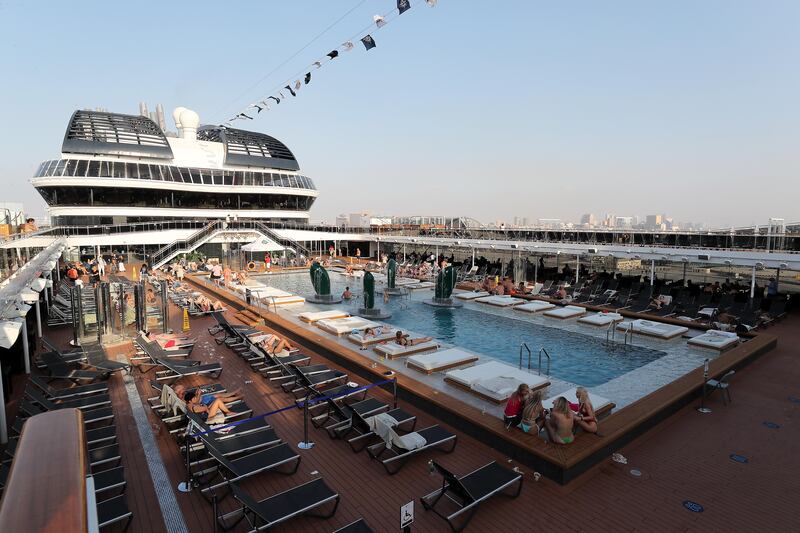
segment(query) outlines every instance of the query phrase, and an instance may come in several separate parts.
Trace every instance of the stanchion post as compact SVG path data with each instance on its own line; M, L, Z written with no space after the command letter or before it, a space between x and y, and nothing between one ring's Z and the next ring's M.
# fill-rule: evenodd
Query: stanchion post
M308 410L309 402L307 398L303 403L304 419L304 440L298 444L298 448L304 450L308 450L314 447L314 443L309 441L308 432Z
M709 360L707 357L704 362L703 383L701 394L701 406L696 410L701 413L707 414L712 412L712 410L704 405L704 401L706 396L706 391L708 379L709 367Z
M190 457L190 449L191 441L190 430L187 430L185 443L186 447L186 466L187 476L185 481L179 483L178 488L179 491L184 493L191 492L192 488L191 464Z
M396 410L398 403L397 383L397 379L396 377L392 380L393 382L393 389L394 407Z

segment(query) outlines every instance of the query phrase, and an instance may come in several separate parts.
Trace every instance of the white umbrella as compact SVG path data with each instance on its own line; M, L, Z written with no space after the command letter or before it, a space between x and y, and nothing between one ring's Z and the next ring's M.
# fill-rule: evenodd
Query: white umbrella
M0 320L0 348L9 349L16 342L22 327L22 321L18 318L13 320Z
M256 253L261 252L265 252L280 251L286 248L268 238L262 238L242 246L241 250L245 252L252 252Z

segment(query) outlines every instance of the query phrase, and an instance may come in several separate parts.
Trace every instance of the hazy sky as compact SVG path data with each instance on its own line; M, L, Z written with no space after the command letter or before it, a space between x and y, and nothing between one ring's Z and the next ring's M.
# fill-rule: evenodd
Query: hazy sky
M663 212L683 221L704 221L716 226L763 223L771 216L800 221L800 2L793 0L573 1L569 2L441 0L433 10L422 0L411 0L412 9L373 35L378 47L366 53L360 45L318 72L298 96L244 126L273 135L286 142L321 191L311 218L332 221L337 213L367 210L373 213L467 215L486 221L515 217L575 219L585 212L640 215ZM287 2L66 2L0 1L0 95L4 125L0 130L0 201L22 201L35 214L43 213L44 205L27 181L41 160L57 157L68 118L76 108L101 106L117 112L136 113L140 102L194 108L204 123L218 123L319 58L394 6L394 0ZM291 62L241 99L235 99L352 7L358 8Z

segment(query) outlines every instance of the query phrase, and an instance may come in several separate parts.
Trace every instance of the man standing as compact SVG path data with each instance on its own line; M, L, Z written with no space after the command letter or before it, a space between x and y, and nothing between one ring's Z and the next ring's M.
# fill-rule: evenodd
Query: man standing
M100 255L97 260L97 263L99 274L101 278L105 276L105 271L106 263L102 255Z

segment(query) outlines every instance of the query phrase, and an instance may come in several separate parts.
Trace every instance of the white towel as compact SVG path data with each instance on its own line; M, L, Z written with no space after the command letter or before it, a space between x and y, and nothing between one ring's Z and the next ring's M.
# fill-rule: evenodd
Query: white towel
M478 380L473 385L473 387L478 386L490 391L498 393L510 388L515 389L520 383L518 379L507 376L499 376L491 378Z
M366 420L371 430L382 439L386 443L387 447L391 447L392 435L393 431L392 426L387 422L386 418L380 415L376 415Z
M418 433L414 432L401 436L397 435L393 430L390 430L392 435L391 444L392 444L402 449L410 451L420 448L426 445L427 441ZM387 445L390 449L392 445Z

